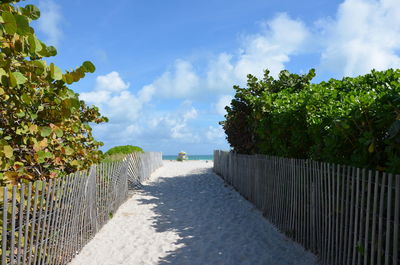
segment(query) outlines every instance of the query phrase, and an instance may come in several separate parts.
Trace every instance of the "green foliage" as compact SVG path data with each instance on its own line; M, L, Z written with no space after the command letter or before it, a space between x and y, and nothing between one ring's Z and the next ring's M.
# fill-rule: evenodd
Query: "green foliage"
M241 153L253 154L257 153L296 158L309 158L329 162L383 170L400 173L400 70L373 71L369 74L353 78L347 77L341 80L332 79L318 84L311 84L311 79L316 75L313 69L306 75L291 74L287 71L282 71L277 80L269 76L269 72L265 71L264 79L260 80L249 74L247 88L234 87L236 94L227 110L226 120L221 123L226 133L228 141L235 151Z
M47 46L36 37L34 30L30 25L31 21L39 18L40 10L31 4L24 7L14 5L19 1L1 1L0 8L0 185L15 184L24 180L31 181L40 179L44 180L79 170L83 170L100 161L102 153L97 149L103 143L95 141L91 132L90 122L100 123L108 120L102 117L96 107L89 107L66 85L79 81L87 73L91 73L96 69L91 62L85 62L79 67L74 70L64 72L51 62L49 66L43 58L57 55L56 49L51 46Z
M143 153L144 152L143 149L137 146L127 145L123 145L125 146L116 146L110 149L106 152L105 153L106 157L107 155L124 154L129 154L135 152L139 152Z
M143 153L144 152L142 148L135 146L130 145L126 145L124 146L117 146L110 149L104 154L103 162L108 162L119 161L125 158L126 156L127 155L132 153L137 152Z

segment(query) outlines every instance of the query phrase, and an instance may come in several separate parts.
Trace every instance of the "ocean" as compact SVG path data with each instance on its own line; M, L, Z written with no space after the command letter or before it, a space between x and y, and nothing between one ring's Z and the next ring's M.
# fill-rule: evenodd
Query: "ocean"
M213 160L213 155L189 155L188 153L188 160ZM178 155L163 155L162 158L164 160L176 160L177 156Z

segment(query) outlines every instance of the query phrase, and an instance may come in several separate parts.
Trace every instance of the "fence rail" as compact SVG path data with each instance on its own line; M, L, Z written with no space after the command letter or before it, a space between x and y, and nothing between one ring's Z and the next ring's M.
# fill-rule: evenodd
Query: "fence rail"
M129 187L138 187L143 180L148 178L153 171L162 165L162 153L150 152L148 153L135 153L128 156L122 161L99 164L84 172L80 172L61 178L45 182L39 181L19 186L15 186L11 189L4 187L1 191L0 213L1 241L0 247L1 264L20 265L18 264L36 265L49 264L53 265L62 264L67 264L112 216L121 204L127 199Z
M261 155L241 155L230 152L214 151L214 171L260 209L266 218L270 220L275 226L289 237L300 243L307 249L317 254L322 264L355 265L379 264L392 265L400 265L400 239L399 235L400 191L400 176L346 166L330 164L307 160L281 158Z

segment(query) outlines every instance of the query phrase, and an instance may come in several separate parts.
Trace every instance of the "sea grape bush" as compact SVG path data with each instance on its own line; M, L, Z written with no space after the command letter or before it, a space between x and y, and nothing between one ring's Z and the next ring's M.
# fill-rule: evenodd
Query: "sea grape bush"
M98 108L87 106L67 85L77 82L88 73L95 72L95 67L91 62L87 61L74 70L64 72L52 63L48 65L43 58L57 55L54 47L46 45L37 38L30 22L40 17L40 10L33 5L26 5L22 7L20 1L1 1L0 8L0 185L15 184L23 181L44 180L88 168L91 164L99 162L102 155L98 148L102 143L95 140L91 132L90 122L100 123L108 120L100 115Z
M285 70L280 72L279 78L275 79L269 75L269 71L265 71L263 79L258 79L252 75L248 75L247 88L234 86L236 93L231 105L226 108L227 112L225 121L221 122L226 133L227 139L234 151L241 153L252 154L256 153L295 158L305 158L360 167L364 167L398 173L400 172L400 70L373 71L365 75L352 78L348 77L338 80L333 79L313 85L311 81L316 72L312 69L305 75L292 74Z

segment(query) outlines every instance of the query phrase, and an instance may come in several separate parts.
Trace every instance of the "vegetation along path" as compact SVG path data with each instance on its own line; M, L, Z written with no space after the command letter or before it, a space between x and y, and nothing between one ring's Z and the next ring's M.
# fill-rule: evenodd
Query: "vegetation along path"
M258 210L231 188L226 186L221 179L212 172L212 162L194 161L177 162L164 161L164 166L155 172L149 181L126 202L120 208L115 215L101 230L89 244L85 246L70 264L94 264L98 265L123 264L131 265L148 264L227 264L231 265L240 264L269 264L273 265L288 264L316 264L316 258L311 253L307 252L299 245L291 241L281 234L264 218Z

